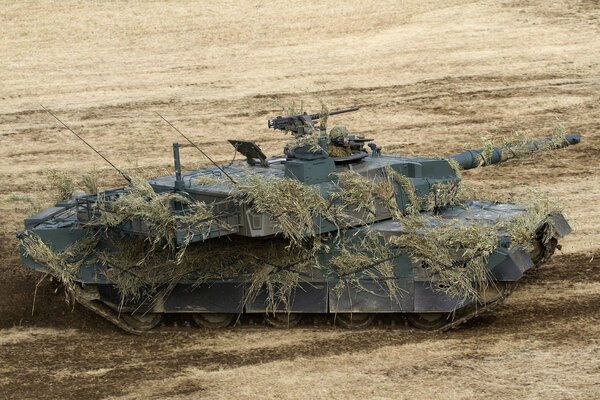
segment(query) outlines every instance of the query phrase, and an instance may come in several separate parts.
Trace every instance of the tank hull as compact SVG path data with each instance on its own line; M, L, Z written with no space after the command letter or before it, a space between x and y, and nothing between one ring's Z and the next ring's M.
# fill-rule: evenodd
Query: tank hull
M251 282L243 279L214 279L200 283L184 279L175 285L160 285L151 294L141 293L137 298L124 301L119 290L108 278L102 263L86 263L81 265L75 276L78 289L77 300L127 330L134 332L139 331L124 324L118 315L130 313L141 315L152 314L266 314L277 312L292 314L425 314L449 316L440 327L452 326L472 309L476 310L472 317L485 310L485 300L452 296L436 290L436 280L422 273L422 264L399 250L392 259L395 294L391 296L386 282L389 278L360 277L358 284L346 287L342 292L338 290L339 277L319 276L318 272L300 282L293 291L287 304L279 304L275 309L269 305L268 294L264 288L249 298ZM553 225L552 236L545 244L535 247L536 251L528 251L521 246L499 245L487 259L486 265L490 280L488 291L497 292L493 297L493 303L503 299L508 293L503 289L519 281L526 272L549 256L548 243L552 243L570 232L570 227L561 214L554 214L545 223ZM36 234L55 251L60 251L91 234L90 228L79 226L73 207L66 206L63 210L54 209L52 216L43 221L31 219L28 234ZM440 210L430 217L436 220L450 220L463 224L496 224L514 219L524 213L525 209L516 205L487 202L468 202ZM387 237L404 235L405 230L401 222L388 220L372 224L369 229ZM36 261L22 248L21 255L23 264L36 270L48 272L48 266ZM358 237L365 232L365 228L358 227L348 231ZM537 237L543 237L547 226L541 225ZM257 247L265 243L257 240Z

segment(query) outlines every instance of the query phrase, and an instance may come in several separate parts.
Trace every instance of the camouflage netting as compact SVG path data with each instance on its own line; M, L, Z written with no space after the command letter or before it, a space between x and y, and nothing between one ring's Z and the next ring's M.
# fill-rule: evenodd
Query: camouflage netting
M234 197L239 203L248 205L254 213L271 215L277 227L285 238L289 239L292 244L297 246L301 245L305 238L315 236L315 219L323 218L334 222L335 218L329 204L321 195L317 187L304 185L300 181L289 179L266 178L251 174L249 177L241 181L235 186Z
M369 230L363 237L346 240L342 237L338 237L338 253L329 260L329 268L337 281L333 289L338 298L348 289L352 288L368 292L370 291L362 285L362 279L370 279L378 283L388 295L392 301L398 302L403 293L399 287L394 272L393 258L397 255L397 250L393 249L381 234Z
M143 221L146 228L147 239L151 246L149 254L155 250L155 246L159 246L175 248L177 230L184 228L188 230L182 244L177 252L177 261L181 260L190 241L199 232L208 233L216 220L207 204L200 202L193 202L180 194L172 193L157 194L144 179L134 178L126 194L122 194L118 198L108 200L99 195L98 202L99 215L91 221L90 225L103 229L107 229L118 226L127 221ZM184 212L173 212L172 204L178 204Z
M90 223L96 234L60 252L54 252L37 237L30 235L22 239L25 252L35 260L48 266L49 272L63 282L67 288L72 288L78 270L83 263L100 263L106 275L120 290L123 300L157 299L181 280L198 284L211 280L234 280L247 283L246 302L253 302L263 289L267 295L267 310L288 309L295 292L304 282L324 278L335 284L335 291L339 296L349 287L365 291L360 278L374 279L396 302L403 294L394 278L393 258L406 253L428 278L435 290L467 300L478 298L478 294L489 282L487 259L497 246L500 231L508 233L515 243L530 247L539 227L548 221L548 216L560 209L546 200L528 203L526 213L510 222L495 226L480 224L460 224L437 218L431 212L427 218L420 211L462 201L458 184L441 185L429 196L419 199L410 180L388 167L378 176L368 179L352 171L341 173L333 193L324 199L316 186L308 186L292 179L266 179L257 175L251 175L235 184L229 197L238 204L248 206L255 214L268 213L282 234L266 241L238 238L230 241L226 238L190 244L193 235L206 235L214 225L222 224L208 204L194 201L174 193L155 193L145 181L135 179L127 191L116 198L98 197L98 215ZM405 227L405 234L386 238L370 229L376 210L384 209ZM147 239L122 238L111 228L141 220L147 228ZM408 203L402 211L395 200L398 189L403 191ZM325 223L332 224L339 230L320 236L320 226ZM183 228L187 234L181 245L176 246L175 233ZM365 233L359 234L345 228L361 225ZM543 240L548 241L554 232L550 225ZM178 204L182 211L173 213L173 204ZM104 238L102 248L97 247L100 236Z
M506 231L514 243L520 245L529 251L534 249L536 242L531 238L535 238L542 244L547 244L555 235L556 231L552 219L548 217L554 214L558 214L562 212L562 207L559 203L543 197L536 193L532 193L528 195L528 198L521 204L526 208L526 212L510 221L500 225L500 229ZM541 231L543 233L541 237L535 237L542 226L546 228Z
M292 149L304 149L308 151L316 153L320 153L324 151L321 145L320 141L324 136L322 132L318 129L310 129L310 131L302 136L296 137L290 142L286 146L286 153Z
M234 242L222 241L210 241L198 246L191 246L187 249L185 257L179 262L174 259L171 252L165 250L151 252L148 257L148 246L143 239L125 241L119 240L114 242L113 250L99 253L98 259L106 268L107 277L119 287L124 299L140 300L140 288L146 288L146 294L157 296L173 287L176 283L184 281L198 285L211 280L233 280L249 283L245 301L253 302L262 287L268 291L268 308L275 310L281 305L285 306L292 292L300 281L311 276L314 256L307 251L299 251L291 252L287 250L288 241L280 239L263 242L258 246L252 240L242 239ZM143 264L138 262L144 258Z
M493 226L485 225L464 225L449 221L438 220L433 224L424 225L422 218L416 215L412 215L402 220L407 230L406 234L391 237L390 242L399 247L406 250L413 260L420 262L434 289L440 292L460 298L463 302L469 299L478 299L479 290L486 288L489 282L487 260L498 244L498 232Z
M21 243L24 249L25 254L33 259L37 262L44 264L48 269L48 273L63 283L68 293L72 292L75 285L75 280L80 267L92 257L95 249L99 241L97 238L87 238L74 243L62 251L54 251L36 235L30 234L21 239Z

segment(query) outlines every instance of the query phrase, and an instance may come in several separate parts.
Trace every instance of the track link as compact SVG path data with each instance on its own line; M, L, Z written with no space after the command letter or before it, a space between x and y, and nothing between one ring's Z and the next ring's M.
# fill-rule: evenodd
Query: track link
M77 287L73 291L73 295L76 301L83 306L101 316L121 329L129 333L137 335L141 335L149 332L147 331L139 330L132 327L119 317L119 314L107 306L97 300L97 294L93 291L86 291L85 288Z
M433 331L436 332L445 332L458 327L459 326L478 316L483 314L496 308L503 303L506 298L510 295L515 285L508 285L503 291L502 296L498 299L492 302L487 303L483 305L479 304L475 304L474 306L468 307L464 314L453 320L447 324Z

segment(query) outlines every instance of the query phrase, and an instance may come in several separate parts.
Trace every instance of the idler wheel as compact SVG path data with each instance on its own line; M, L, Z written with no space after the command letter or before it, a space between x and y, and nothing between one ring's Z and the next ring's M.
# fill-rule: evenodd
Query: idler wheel
M235 314L219 313L199 313L197 314L193 314L192 317L194 321L198 326L203 327L209 329L222 329L228 327L233 321L235 317Z
M418 329L427 330L435 330L440 328L449 322L448 317L448 313L410 313L412 314L407 314L407 318L411 325Z
M136 330L143 331L148 331L157 326L161 322L162 318L162 313L150 313L142 314L136 313L132 314L124 313L119 316L124 322L132 328Z
M301 318L300 314L296 313L291 313L283 312L281 313L268 313L265 317L266 322L270 325L276 328L290 328L295 326L299 324Z
M362 329L367 327L371 325L375 317L375 314L369 313L340 313L335 315L335 322L340 324L343 327L349 329Z

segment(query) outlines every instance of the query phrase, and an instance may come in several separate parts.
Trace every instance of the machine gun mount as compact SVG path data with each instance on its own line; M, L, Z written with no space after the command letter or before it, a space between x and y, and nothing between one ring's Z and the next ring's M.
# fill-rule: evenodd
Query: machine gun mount
M301 114L281 116L268 120L268 127L271 128L287 132L291 132L295 137L300 137L304 135L312 133L316 129L313 122L327 115L328 116L351 112L359 110L358 106L353 108L350 108L333 111L326 114L317 113L313 114L308 114L305 112Z

